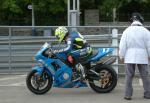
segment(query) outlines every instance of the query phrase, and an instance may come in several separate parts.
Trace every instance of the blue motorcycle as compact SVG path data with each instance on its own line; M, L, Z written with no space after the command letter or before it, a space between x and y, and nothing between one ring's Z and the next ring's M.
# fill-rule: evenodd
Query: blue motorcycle
M95 92L100 93L107 93L111 91L116 87L117 81L117 75L115 71L111 66L111 65L115 60L115 59L111 57L106 60L102 62L99 62L101 58L105 57L107 54L112 53L113 49L114 48L99 48L98 53L94 54L87 59L82 58L78 59L75 57L79 57L76 55L74 56L77 61L80 61L76 64L75 68L69 65L70 64L68 58L67 54L63 53L59 53L55 54L50 51L52 51L52 47L49 43L45 43L37 53L35 56L35 60L38 62L32 69L28 74L26 80L26 84L29 90L34 93L37 94L43 94L49 91L52 87L67 88L87 87L89 85ZM49 55L47 55L47 52L49 52ZM72 53L73 56L76 53Z

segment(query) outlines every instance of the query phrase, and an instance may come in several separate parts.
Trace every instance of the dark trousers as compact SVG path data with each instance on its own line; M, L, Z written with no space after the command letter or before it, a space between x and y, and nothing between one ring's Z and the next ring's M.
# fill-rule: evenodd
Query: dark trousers
M128 63L125 65L126 71L125 86L125 96L130 97L131 97L133 93L133 89L132 82L135 72L136 64L128 64ZM143 83L144 92L144 96L149 97L150 97L150 80L149 79L150 77L148 77L148 65L146 64L137 64L138 69Z

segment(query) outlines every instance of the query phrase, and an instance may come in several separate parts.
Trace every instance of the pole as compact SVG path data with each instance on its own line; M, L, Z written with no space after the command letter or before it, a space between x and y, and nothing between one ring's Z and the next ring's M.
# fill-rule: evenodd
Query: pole
M68 26L70 26L70 0L68 0Z
M11 70L11 41L12 29L13 28L9 27L9 73Z
M79 25L79 15L80 15L80 12L79 12L80 10L79 10L80 9L79 6L80 6L80 3L79 2L80 2L79 0L72 0L70 1L70 0L68 0L68 26L76 26ZM71 28L72 31L75 31L78 30L76 28ZM72 3L72 5L71 4ZM72 7L71 7L72 6Z
M32 36L35 36L35 30L34 25L35 27L35 22L34 9L34 4L32 2Z
M113 8L113 23L117 22L116 21L116 8Z
M117 40L118 34L118 29L113 29L112 32L112 38L113 36L112 42L112 46L118 47L119 43L118 45L118 38ZM118 74L118 65L117 67L118 63L118 58L117 56L116 61L114 64L115 64L114 68L117 74ZM118 49L116 47L114 51L113 50L113 55L116 56L118 55Z
M32 2L32 26L35 26L34 13L34 4Z
M77 0L77 13L78 11L77 16L77 24L79 27L80 23L80 2L81 1Z
M77 9L76 8L76 0L73 0L73 10Z

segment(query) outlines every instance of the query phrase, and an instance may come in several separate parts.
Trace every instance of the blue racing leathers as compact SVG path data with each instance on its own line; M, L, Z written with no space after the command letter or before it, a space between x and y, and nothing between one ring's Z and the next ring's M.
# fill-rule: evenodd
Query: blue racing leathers
M54 53L57 53L64 52L68 54L69 53L75 53L76 56L81 56L92 53L92 50L82 35L78 32L72 31L74 32L71 32L65 40L66 44L67 44L66 47L58 50L54 50Z

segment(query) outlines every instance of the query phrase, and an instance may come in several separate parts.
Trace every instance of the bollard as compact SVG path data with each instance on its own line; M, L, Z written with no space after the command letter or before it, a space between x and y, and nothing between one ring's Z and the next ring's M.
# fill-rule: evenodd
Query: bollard
M116 56L118 56L118 45L119 45L118 42L118 29L112 29L112 46L116 48L115 49L113 52L113 55ZM116 58L116 62L115 62L113 67L118 75L118 57Z

